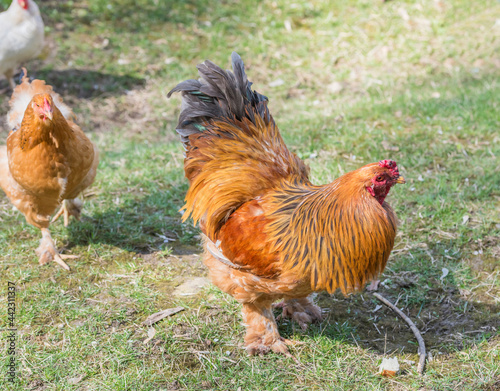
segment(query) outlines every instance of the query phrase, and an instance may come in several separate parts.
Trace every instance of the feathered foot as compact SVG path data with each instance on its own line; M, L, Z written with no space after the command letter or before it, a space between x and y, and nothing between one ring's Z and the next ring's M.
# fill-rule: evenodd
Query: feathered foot
M294 345L294 343L280 336L277 327L271 307L271 302L267 301L265 302L258 302L243 304L242 312L244 322L247 328L247 332L245 338L245 343L247 351L249 355L260 355L265 354L271 351L283 354L291 358L287 345Z
M316 305L313 302L309 297L304 298L294 299L288 299L273 305L274 308L282 308L283 311L279 318L288 318L292 319L298 323L302 330L307 330L309 324L316 322L320 322L322 319L321 309Z
M59 254L51 237L50 232L47 228L42 228L42 238L40 242L40 246L35 250L36 253L39 257L39 264L44 265L51 261L54 261L66 270L69 271L70 267L65 263L63 259L71 259L78 258L78 256L72 255L67 255Z
M76 220L80 220L81 211L83 204L83 202L77 198L73 199L69 199L63 200L62 206L56 214L51 221L52 223L58 220L61 215L64 215L64 225L66 228L69 224L69 217L74 216Z

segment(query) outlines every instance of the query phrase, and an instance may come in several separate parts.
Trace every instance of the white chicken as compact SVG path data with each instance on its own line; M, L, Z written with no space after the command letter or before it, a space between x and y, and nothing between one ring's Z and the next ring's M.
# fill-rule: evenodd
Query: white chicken
M4 75L9 81L13 90L15 86L13 76L15 69L24 62L38 55L43 48L44 38L44 25L40 13L39 8L33 0L13 0L9 8L4 12L0 13L0 75Z

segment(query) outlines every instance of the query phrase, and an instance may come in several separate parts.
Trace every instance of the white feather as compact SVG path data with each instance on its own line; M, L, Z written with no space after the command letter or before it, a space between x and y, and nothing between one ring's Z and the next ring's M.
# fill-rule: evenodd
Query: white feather
M44 39L44 25L37 4L32 0L28 0L28 9L26 10L21 7L17 0L14 0L8 9L4 12L0 13L0 75L4 75L8 72L13 70L24 62L34 57L39 54L43 47Z

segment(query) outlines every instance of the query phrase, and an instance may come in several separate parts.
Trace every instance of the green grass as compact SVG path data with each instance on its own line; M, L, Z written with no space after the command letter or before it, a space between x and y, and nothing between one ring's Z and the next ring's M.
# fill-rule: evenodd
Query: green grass
M64 251L79 255L70 274L54 265L39 267L34 252L41 235L0 195L0 290L6 293L7 281L17 282L18 384L6 383L6 358L0 359L0 389L67 390L494 390L500 387L500 211L499 128L500 4L496 1L334 1L234 1L90 0L61 2L50 0L38 2L46 24L47 47L42 57L27 64L29 75L46 79L76 111L80 124L102 151L96 183L85 191L83 218L64 229L61 222L51 225L52 235ZM418 361L416 342L408 327L385 307L375 312L377 301L368 294L347 297L319 294L317 300L327 314L326 320L304 332L290 321L279 324L282 335L303 343L291 351L298 361L281 356L247 357L242 344L244 332L238 303L209 284L194 296L175 296L174 288L193 277L207 276L201 261L197 227L181 222L179 213L187 187L182 168L182 149L174 130L179 112L179 98L166 99L166 93L181 80L196 77L196 65L207 58L227 68L232 49L242 56L255 89L269 97L271 110L289 147L309 163L314 183L325 183L366 163L386 158L395 159L408 183L393 189L388 199L400 219L398 238L379 290L412 317L422 331L432 358L423 377L417 375L416 365L402 360ZM147 344L148 328L141 324L149 314L179 305L187 309L153 326L157 334ZM398 356L402 369L397 378L387 379L375 375L383 356ZM7 328L7 299L4 293L0 298L0 328ZM8 111L8 94L0 95L0 116ZM8 343L2 333L0 349L4 358ZM0 137L5 140L8 129L2 127ZM0 80L0 89L7 88L7 81ZM443 267L450 271L441 281Z

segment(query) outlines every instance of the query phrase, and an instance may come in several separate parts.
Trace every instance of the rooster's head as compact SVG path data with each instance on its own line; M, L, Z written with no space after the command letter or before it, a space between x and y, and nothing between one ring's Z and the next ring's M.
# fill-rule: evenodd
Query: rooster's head
M406 183L404 177L400 175L396 162L392 160L383 160L378 163L374 163L363 167L363 174L365 183L365 187L369 194L374 197L381 204L382 204L390 189L395 183L402 184Z

